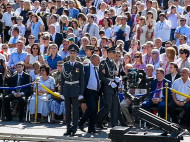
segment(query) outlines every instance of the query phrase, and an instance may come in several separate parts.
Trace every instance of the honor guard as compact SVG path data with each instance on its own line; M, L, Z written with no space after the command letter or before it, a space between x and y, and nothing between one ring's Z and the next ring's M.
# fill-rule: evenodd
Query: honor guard
M84 89L84 73L83 66L80 62L76 61L76 57L77 57L79 51L79 47L75 44L71 44L69 47L69 52L70 60L64 63L63 66L62 70L61 87L61 93L64 97L65 101L66 117L66 121L67 129L66 133L63 134L66 135L75 135L75 134L77 130L78 116L79 112L78 105L78 99L79 95L83 95ZM71 123L72 119L73 121L72 126ZM72 113L72 118L71 115L71 111ZM71 109L72 107L72 111Z
M81 58L81 60L83 63L84 64L89 64L90 63L90 59L93 53L93 46L91 45L86 45L85 50L85 52L86 56Z
M115 55L115 47L112 47L107 49L108 53L107 58L100 63L99 68L99 77L102 82L102 89L105 96L105 105L98 113L97 127L98 127L102 128L102 122L108 115L110 111L111 114L111 121L112 127L117 126L118 124L118 100L117 93L116 89L118 80L116 79L117 71L116 65L114 61Z

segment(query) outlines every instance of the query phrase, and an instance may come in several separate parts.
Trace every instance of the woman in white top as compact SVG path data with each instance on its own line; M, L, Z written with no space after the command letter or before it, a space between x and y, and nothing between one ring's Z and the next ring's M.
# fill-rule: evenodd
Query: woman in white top
M13 27L14 30L14 27L18 27L19 29L19 34L20 36L24 36L25 34L26 29L25 25L22 24L23 20L23 17L21 16L19 16L16 18L17 24L16 23ZM11 33L12 33L12 32L11 31Z
M135 39L140 40L140 44L142 45L142 44L146 43L146 39L147 41L146 36L147 30L147 26L145 20L146 22L146 18L143 16L142 17L141 15L140 20L139 24L138 24L134 27L133 32L136 32Z
M120 24L121 26L121 19L122 17L121 16L117 16L116 20L115 21L116 23L113 27L112 34L112 38L114 41L116 37L116 33L118 30Z
M151 11L150 10L147 14L146 24L147 26L147 31L146 35L147 41L153 41L154 37L154 28L156 24L156 22L157 21L153 20L153 12Z
M27 70L28 68L30 72L33 68L33 64L35 61L39 61L41 65L44 61L43 58L43 56L41 54L40 50L40 46L37 44L33 44L31 47L31 54L29 55L27 55L25 62L25 66Z
M104 18L104 27L100 30L104 30L105 31L105 35L107 38L111 38L112 33L110 19L108 18Z

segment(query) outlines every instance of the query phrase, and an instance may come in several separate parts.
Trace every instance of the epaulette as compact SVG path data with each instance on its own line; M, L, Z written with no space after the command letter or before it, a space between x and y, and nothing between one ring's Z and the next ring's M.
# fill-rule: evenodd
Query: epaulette
M104 66L105 64L105 60L104 60L100 62L100 66Z

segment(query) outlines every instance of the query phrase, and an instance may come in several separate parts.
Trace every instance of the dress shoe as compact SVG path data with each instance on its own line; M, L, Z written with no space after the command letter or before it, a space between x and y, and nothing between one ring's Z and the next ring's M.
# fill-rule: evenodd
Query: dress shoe
M64 136L66 136L71 135L71 131L67 130L64 134Z
M76 136L76 132L72 131L74 132L71 132L71 136Z
M98 124L97 123L96 128L101 129L108 129L101 124Z
M88 131L87 133L96 134L101 133L99 131L93 130L92 131Z
M79 122L78 125L78 126L81 131L86 132L84 129L84 125L80 124Z

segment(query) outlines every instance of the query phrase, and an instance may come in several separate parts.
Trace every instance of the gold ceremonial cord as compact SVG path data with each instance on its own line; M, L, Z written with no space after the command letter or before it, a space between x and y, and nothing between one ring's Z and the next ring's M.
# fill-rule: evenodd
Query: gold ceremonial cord
M180 95L185 97L190 98L190 95L184 94L180 92L177 91L177 90L170 88L172 92L173 92Z
M165 107L165 118L167 121L168 117L168 83L166 81L165 85L166 87L165 88L166 94L165 98L166 96Z
M49 93L57 97L61 98L61 95L57 93L55 93L42 84L40 83L42 87L43 88Z

